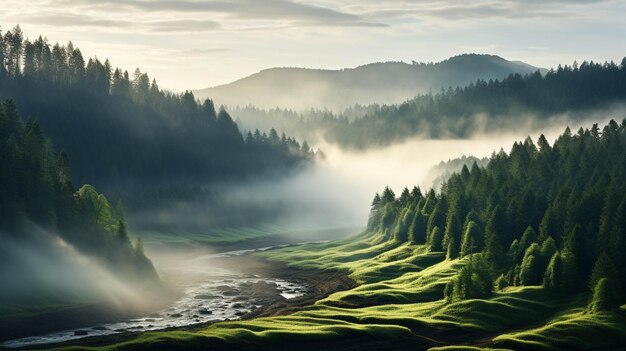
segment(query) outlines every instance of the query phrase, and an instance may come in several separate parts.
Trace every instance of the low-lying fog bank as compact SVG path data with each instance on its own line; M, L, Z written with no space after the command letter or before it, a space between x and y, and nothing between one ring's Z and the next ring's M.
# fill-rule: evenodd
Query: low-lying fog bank
M113 271L97 258L81 253L72 246L55 234L39 228L33 228L30 232L14 237L6 236L0 244L0 280L2 284L0 290L0 340L71 327L128 317L158 307L167 299L168 291L156 282L148 286L141 282L129 280L122 272Z
M188 249L175 248L166 250L154 249L155 264L165 282L178 292L177 296L164 305L130 315L107 321L86 320L81 324L63 326L59 325L56 329L44 330L33 329L29 336L5 341L0 340L0 348L4 347L13 348L55 344L90 337L96 337L124 333L132 333L195 325L204 325L217 321L238 319L270 308L275 304L281 305L315 293L310 279L281 271L281 267L277 267L248 257L239 257L252 250L242 250L223 253L213 253L207 248L196 248Z
M550 143L569 125L573 134L581 127L590 128L593 123L602 123L618 116L607 116L602 120L591 120L583 122L572 122L564 117L540 128L520 122L519 127L508 132L495 131L475 135L469 139L426 140L416 139L386 147L374 148L363 151L349 151L332 144L321 142L315 146L320 148L326 156L314 165L296 173L277 178L207 186L198 191L193 199L178 199L158 208L130 215L131 224L149 238L148 242L163 241L192 243L199 242L224 244L271 237L280 238L276 243L327 240L355 233L362 229L367 221L371 201L375 193L389 185L398 195L404 187L421 186L424 191L432 187L433 175L428 173L437 163L464 156L488 157L502 149L508 153L515 141L522 141L529 135L535 142L543 132Z

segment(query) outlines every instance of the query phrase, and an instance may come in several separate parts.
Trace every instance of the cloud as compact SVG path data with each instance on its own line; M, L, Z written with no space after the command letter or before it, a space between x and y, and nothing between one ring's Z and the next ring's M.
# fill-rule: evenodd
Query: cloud
M57 27L107 28L122 30L140 30L148 32L188 32L211 31L222 28L219 22L208 20L185 19L175 20L163 20L133 21L125 19L106 19L102 17L84 14L61 14L48 11L24 16L22 18L23 23L45 24Z
M141 67L156 76L162 86L182 90L195 86L218 85L272 66L291 66L341 68L377 61L399 60L438 61L463 51L464 47L494 47L492 53L509 58L516 58L547 67L582 59L607 60L622 60L625 34L622 17L626 10L626 2L622 0L477 0L470 2L461 0L154 0L0 0L0 21L5 30L19 23L28 36L46 35L53 41L78 43L85 54L102 56L123 67ZM171 55L144 50L109 50L112 44L140 44L150 48L176 52L177 65L168 64ZM217 50L185 54L191 48L233 48L228 54ZM550 48L549 52L531 49L538 46Z
M454 20L492 18L504 18L515 19L532 18L551 17L563 15L565 11L559 10L553 10L542 8L523 5L519 5L512 3L494 4L489 4L476 5L458 5L446 6L438 8L427 9L420 13L428 17L435 17L443 19Z
M117 20L98 18L82 15L62 14L51 12L40 12L42 13L24 16L20 19L25 23L33 23L38 24L43 23L59 27L112 27L124 29L133 27L135 25L133 22L124 20Z
M209 20L200 20L184 19L182 20L177 20L155 21L147 22L142 24L150 31L155 32L188 32L209 31L216 30L221 28L221 24L217 22Z
M87 10L107 12L123 9L140 11L145 14L164 13L175 16L183 14L203 15L210 14L225 16L226 19L239 20L267 20L279 22L284 21L297 25L308 26L336 26L359 27L387 27L386 23L374 22L370 21L358 15L329 7L321 6L288 0L233 0L225 1L221 0L203 1L183 0L179 1L167 0L156 0L152 1L140 0L79 0L75 1L61 0L70 6L79 6Z
M223 47L211 47L209 48L198 48L187 50L183 53L190 55L200 55L211 54L227 52L231 51L231 49Z
M210 31L269 30L282 30L297 27L369 27L374 28L397 27L406 29L405 25L426 29L430 24L455 23L480 19L509 20L515 21L532 19L581 17L587 15L588 11L602 3L615 4L610 0L479 0L472 2L457 0L387 0L383 2L372 0L189 0L52 0L29 6L34 10L30 14L23 11L12 11L17 15L30 16L29 22L51 26L100 28L104 30L122 30L130 28L138 32L151 33L169 33Z
M349 7L356 13L374 20L391 20L395 18L407 17L418 18L422 20L442 20L453 21L483 19L507 19L518 20L523 19L560 18L564 16L585 15L585 11L581 11L581 8L591 8L596 7L601 3L615 3L610 0L521 0L481 0L470 2L458 0L443 0L428 1L406 0L388 0L383 3L372 0L355 0L349 2Z

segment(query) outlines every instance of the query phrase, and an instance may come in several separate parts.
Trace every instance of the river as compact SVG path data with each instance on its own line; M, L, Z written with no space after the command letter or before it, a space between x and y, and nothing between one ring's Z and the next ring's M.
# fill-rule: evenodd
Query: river
M252 252L267 250L274 247L261 248L198 255L182 260L160 272L167 283L176 285L181 292L178 299L162 310L153 312L143 317L55 332L5 341L0 346L11 348L15 348L58 343L89 337L132 332L152 331L175 327L181 327L227 320L236 320L258 308L265 306L277 301L293 299L307 294L309 288L303 283L295 280L250 273L237 268L236 257Z

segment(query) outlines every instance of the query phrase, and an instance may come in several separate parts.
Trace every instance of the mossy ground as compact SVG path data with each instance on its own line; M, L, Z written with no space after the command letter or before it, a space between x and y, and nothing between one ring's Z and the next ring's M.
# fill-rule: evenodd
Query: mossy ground
M618 349L626 344L626 312L624 308L610 313L590 314L583 311L589 299L588 293L562 294L549 292L538 286L508 288L486 299L476 299L446 304L443 291L446 285L469 260L465 259L446 260L443 253L430 252L423 246L400 244L375 233L365 233L335 242L303 245L260 253L264 258L284 262L293 267L303 269L345 269L359 285L353 289L336 292L310 306L290 315L217 323L200 330L190 331L172 331L145 333L132 340L98 348L107 349L200 349L211 345L212 349L282 349L317 350L321 348L348 350L390 349L397 350L493 350L498 349L527 350Z

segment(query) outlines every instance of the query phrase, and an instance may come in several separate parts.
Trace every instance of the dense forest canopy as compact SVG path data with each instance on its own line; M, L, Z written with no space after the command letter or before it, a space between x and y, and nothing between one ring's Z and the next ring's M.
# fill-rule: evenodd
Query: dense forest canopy
M66 45L51 45L41 36L34 40L26 39L19 26L0 34L0 97L13 99L24 116L36 119L45 133L50 137L60 150L65 150L72 160L75 180L94 184L116 196L127 196L129 190L173 186L217 179L244 177L270 172L279 172L290 169L310 159L314 152L290 137L278 137L277 132L255 134L245 138L224 108L216 112L213 102L207 99L200 103L191 92L178 94L161 90L156 82L138 68L131 74L97 58L85 59L80 50L70 42Z
M418 188L406 189L397 197L389 187L374 197L368 230L382 232L389 240L427 245L432 251L445 251L449 259L470 256L471 261L445 291L451 301L489 296L496 289L520 285L542 285L547 289L570 293L589 290L594 294L590 309L613 309L626 302L626 272L617 268L626 266L626 185L626 120L620 125L613 120L601 130L597 124L573 134L569 128L551 146L542 134L536 144L529 138L513 145L510 153L501 152L493 156L486 168L464 166L461 172L452 175L438 195L432 190L425 194Z
M13 259L25 254L18 250L9 250L10 243L20 246L36 245L45 246L43 235L37 234L43 231L60 238L82 253L97 260L118 276L134 283L144 282L156 283L158 279L156 272L149 259L144 254L141 239L132 246L128 232L128 228L121 205L113 206L103 194L99 194L92 185L85 185L76 190L72 182L68 156L65 152L56 153L50 141L45 138L38 123L32 119L22 123L13 101L7 100L0 105L0 250L0 261L3 267L11 266L14 273L20 271ZM21 282L38 279L36 275L21 278ZM3 289L1 296L12 289ZM42 271L48 267L39 267Z
M619 65L613 62L598 63L590 62L575 63L571 66L561 66L542 75L539 71L528 75L514 74L500 80L478 80L465 87L449 88L436 94L424 94L397 105L384 105L374 104L367 106L356 105L340 113L327 110L315 110L299 111L278 108L265 110L250 106L233 109L234 118L251 127L267 129L270 124L294 135L311 139L319 135L328 141L349 148L365 148L392 144L412 137L435 138L467 138L479 132L510 129L521 124L520 120L541 125L552 118L566 116L572 119L585 119L593 110L619 107L626 102L626 57Z

